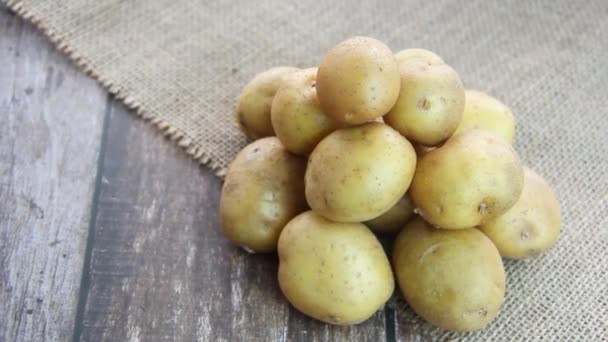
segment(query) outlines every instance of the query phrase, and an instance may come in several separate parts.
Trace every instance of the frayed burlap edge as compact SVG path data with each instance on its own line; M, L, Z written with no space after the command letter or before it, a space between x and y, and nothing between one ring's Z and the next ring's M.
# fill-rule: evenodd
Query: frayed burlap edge
M123 103L140 118L156 127L164 137L172 141L186 152L186 154L202 165L210 168L215 174L221 178L225 177L226 168L222 167L219 163L213 160L200 148L193 145L192 139L183 132L175 128L168 122L155 116L146 110L142 105L134 96L127 94L116 86L113 81L101 75L91 67L87 59L66 42L64 37L48 26L38 17L22 6L22 2L18 0L4 0L6 6L20 17L34 25L40 31L47 36L56 48L63 53L88 76L91 77L99 83L111 94Z

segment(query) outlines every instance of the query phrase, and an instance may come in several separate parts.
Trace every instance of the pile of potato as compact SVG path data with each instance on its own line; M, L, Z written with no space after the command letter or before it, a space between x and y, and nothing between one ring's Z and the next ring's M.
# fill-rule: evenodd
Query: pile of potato
M560 232L561 216L559 204L549 184L535 172L523 166L512 146L515 130L514 116L508 107L485 93L465 89L457 73L436 54L422 49L406 49L394 55L381 41L365 37L354 37L340 43L326 54L318 68L275 67L254 77L238 98L237 119L241 130L254 141L239 153L227 172L220 202L220 215L224 233L231 241L252 253L279 252L278 280L285 297L298 310L321 321L343 325L361 323L382 307L394 292L395 278L405 300L421 317L442 328L457 331L479 330L495 318L504 300L506 278L501 257L524 259L540 254L555 243ZM390 260L375 234L396 234Z

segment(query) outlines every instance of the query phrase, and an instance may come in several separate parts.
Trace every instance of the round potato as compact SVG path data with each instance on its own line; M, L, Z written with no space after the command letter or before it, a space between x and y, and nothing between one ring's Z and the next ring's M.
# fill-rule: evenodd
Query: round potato
M275 93L282 83L284 77L289 74L300 69L292 67L275 67L256 75L243 89L238 98L236 117L239 127L249 138L254 139L275 135L271 122L271 106Z
M287 224L280 237L278 245L279 265L278 278L281 290L290 303L300 311L314 318L328 323L342 325L355 324L366 320L382 307L394 292L394 280L389 261L380 243L371 231L361 223L337 223L327 220L310 210L296 217Z
M322 111L316 92L316 78L317 68L310 68L292 73L285 77L283 84L276 93L273 102L271 112L272 125L277 136L288 151L299 155L308 155L321 140L327 135L338 128Z
M524 168L524 185L522 194L514 206L508 211L495 219L485 223L479 227L495 244L502 256L517 259L524 259L538 255L554 245L560 232L561 220L561 209L556 196L550 185L539 175L529 168Z
M413 59L421 59L430 64L445 64L441 57L431 51L425 49L415 48L411 48L402 50L395 54L395 58L398 64L400 65L406 62Z
M407 195L405 195L389 210L381 215L369 221L363 223L370 228L373 232L383 234L391 234L399 232L405 225L410 218L414 215L413 211L414 207L411 201Z
M226 175L220 199L220 218L224 233L228 239L250 252L271 252L276 250L278 237L285 224L296 215L307 209L304 194L304 186L303 182L306 163L304 159L294 156L284 149L276 137L268 137L256 141L248 145L239 153L231 164Z
M384 116L384 121L405 136L409 140L428 146L435 146L441 144L451 136L458 126L462 117L465 101L464 87L457 73L449 66L445 64L430 64L421 59L409 59L400 65L401 84L400 93L396 103L389 113Z
M416 207L416 212L437 227L453 229L474 227L502 214L513 206L521 194L523 186L523 169L516 153L510 144L495 134L481 130L468 130L451 138L442 146L425 154L418 162L417 169L409 193Z
M481 329L492 321L497 315L504 300L506 279L503 264L498 251L491 241L477 229L449 230L437 229L431 226L421 218L417 217L408 223L398 236L395 242L392 254L393 267L401 293L414 311L431 323L445 329L455 331L472 331Z
M515 132L515 121L513 113L508 107L498 100L482 92L474 90L465 90L465 96L466 100L462 119L454 135L466 130L473 129L482 129L490 131L500 136L510 143L513 143Z
M363 222L374 218L389 210L405 193L411 183L416 163L416 154L411 144L397 132L385 124L373 122L362 125L340 129L333 132L319 143L310 156L305 178L305 192L308 203L315 212L331 220L338 222Z
M385 114L392 108L399 94L400 82L397 64L390 49L380 41L366 37L353 37L340 43L327 53L322 60L319 67L317 77L317 94L324 112L332 118L335 122L346 125L353 125L365 123Z

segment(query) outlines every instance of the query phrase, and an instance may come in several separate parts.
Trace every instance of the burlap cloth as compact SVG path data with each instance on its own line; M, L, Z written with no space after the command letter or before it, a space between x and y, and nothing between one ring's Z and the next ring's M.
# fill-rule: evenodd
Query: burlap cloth
M256 72L278 65L314 66L331 46L350 35L369 35L384 41L395 50L408 47L424 47L437 52L459 72L466 86L488 91L512 107L517 116L516 148L526 163L546 176L555 186L564 210L563 232L557 246L541 258L528 262L507 262L508 280L507 298L501 313L491 326L475 334L450 334L434 328L418 319L408 308L399 309L400 324L412 324L420 335L438 339L467 337L477 340L523 340L527 339L607 341L608 334L608 1L432 1L354 2L218 1L154 0L29 0L7 2L21 16L35 23L74 61L141 116L149 120L179 144L194 158L218 171L225 167L245 141L233 122L235 99L240 89Z

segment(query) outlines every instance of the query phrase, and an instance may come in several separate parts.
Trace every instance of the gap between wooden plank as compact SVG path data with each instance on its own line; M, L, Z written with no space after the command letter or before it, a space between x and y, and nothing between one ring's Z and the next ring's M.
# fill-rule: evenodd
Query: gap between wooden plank
M98 204L101 185L103 167L107 141L110 117L110 113L112 106L112 96L108 94L106 100L106 105L103 124L101 143L97 164L95 183L95 188L93 194L93 199L91 207L89 224L82 271L82 276L80 284L79 294L72 340L75 342L80 341L82 330L82 324L85 306L87 299L90 286L90 268L91 256L94 238Z

